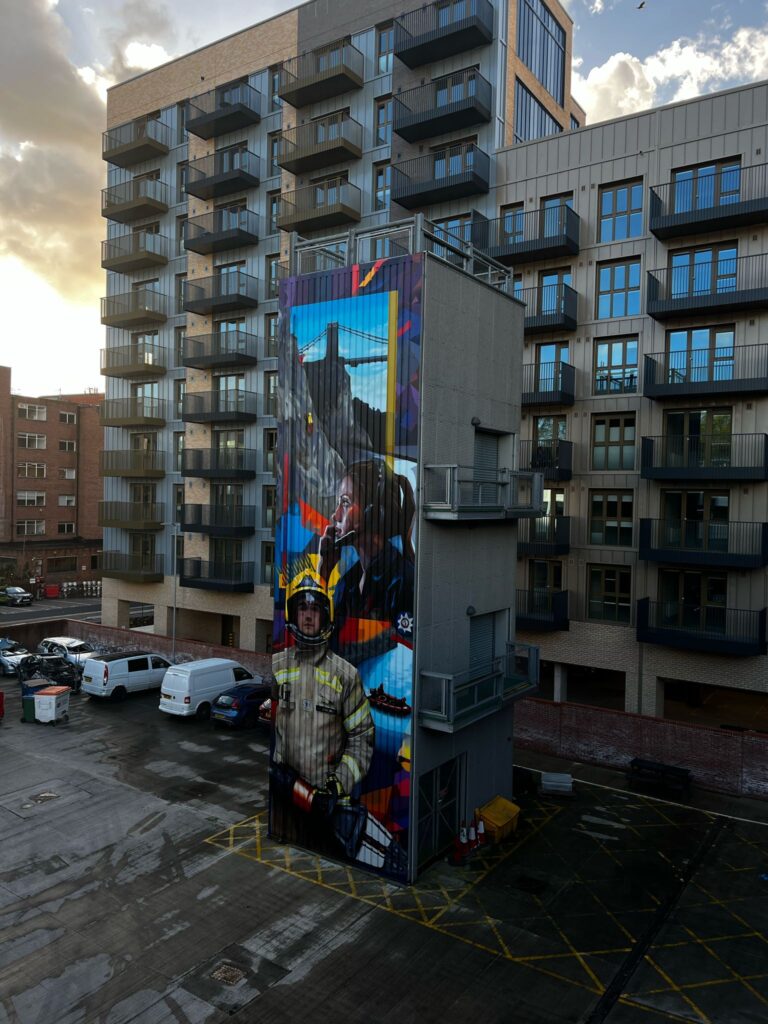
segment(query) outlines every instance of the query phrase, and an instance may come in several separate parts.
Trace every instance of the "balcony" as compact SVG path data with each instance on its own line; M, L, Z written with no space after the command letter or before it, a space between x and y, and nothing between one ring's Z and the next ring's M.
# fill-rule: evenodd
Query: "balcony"
M530 441L521 441L519 445L519 464L522 469L528 469L543 473L544 481L569 481L572 476L572 465L573 443L565 440L540 440L536 442Z
M192 393L187 392L182 398L182 420L186 422L209 423L213 422L220 423L230 422L237 423L255 422L260 416L264 415L262 396L254 392L235 389L229 390Z
M553 362L523 365L522 406L573 405L575 400L575 369L572 365L558 360Z
M175 192L166 183L153 179L138 178L105 188L101 193L101 213L103 217L121 223L129 223L149 217L157 218L165 214L173 204L175 199Z
M165 349L158 345L147 343L138 343L129 345L108 348L101 350L101 374L113 378L138 380L145 379L154 379L165 374L167 362Z
M182 532L193 532L224 537L246 537L252 535L255 531L256 506L250 505L202 504L185 504L183 508L181 528Z
M673 480L768 480L768 434L756 433L723 435L704 434L700 435L666 435L642 438L641 457L641 476L646 479Z
M423 508L424 516L427 520L451 523L504 522L541 514L543 506L543 476L539 473L516 472L506 469L495 471L483 471L475 468L456 465L426 465L424 471L424 489Z
M188 219L184 226L184 248L202 255L206 255L257 244L259 236L259 219L257 213L234 206L233 208L221 208L209 213Z
M578 295L571 286L561 283L517 290L513 296L525 304L524 334L529 335L551 333L557 331L572 331L577 329L577 315Z
M520 525L517 548L518 555L545 557L568 554L570 550L571 516L564 516L547 515L528 520Z
M580 251L580 218L571 208L564 205L525 212L521 209L511 210L501 217L490 220L478 220L472 226L472 240L474 245L488 256L506 265L518 265L545 259L575 255Z
M461 143L433 153L392 165L391 174L391 201L407 209L411 209L489 192L490 161L488 155L473 144Z
M161 503L130 502L116 501L99 501L98 506L98 522L101 527L118 528L140 531L158 531L163 528L165 517L165 506Z
M168 125L154 119L132 122L112 128L102 133L102 158L116 166L128 168L140 163L165 157L173 144L172 133Z
M545 588L516 590L516 629L521 630L539 632L569 631L568 599L568 591Z
M239 480L256 478L259 453L256 449L236 448L223 448L195 449L185 448L182 453L181 475L203 479L224 479Z
M134 555L116 551L103 551L100 556L100 570L103 577L118 579L126 582L145 583L158 583L163 582L163 555Z
M238 593L251 593L254 589L254 562L215 562L194 558L182 558L179 564L179 584L183 587Z
M644 356L644 392L647 398L671 398L698 395L741 394L762 394L768 392L768 344L713 348L651 354Z
M299 108L337 96L362 87L364 82L364 55L348 41L338 40L283 62L279 69L279 80L277 92L281 99L292 107Z
M187 367L206 369L216 367L235 367L257 365L258 336L239 330L189 337L185 337L183 345L182 364Z
M239 148L223 150L190 162L187 167L186 184L185 188L187 193L203 200L208 200L257 187L260 183L260 161L258 156L250 151Z
M242 83L235 85L221 86L187 100L185 123L188 132L206 140L214 138L234 131L238 131L259 123L261 119L261 95L249 85Z
M117 477L130 477L158 479L165 476L166 468L166 453L154 450L149 451L141 450L105 450L101 452L100 471L102 476Z
M757 656L766 654L766 609L757 611L740 609L688 605L683 602L656 602L644 597L637 602L637 641L688 650L734 656Z
M423 727L440 732L453 733L497 712L512 701L529 695L537 689L539 681L539 648L521 643L509 643L505 655L495 658L486 665L471 668L455 674L426 671L420 673L419 701L418 708L419 722Z
M492 114L492 91L490 83L476 70L472 69L459 72L439 78L426 85L411 89L397 95L393 99L393 131L402 138L410 142L414 142L449 132L490 122Z
M643 560L671 564L698 565L715 568L752 569L768 565L768 522L737 522L684 519L680 520L640 519L639 556Z
M361 218L361 192L357 187L340 178L281 194L277 219L277 227L282 230L303 232L359 222Z
M129 329L154 326L164 324L168 317L168 296L151 288L137 288L129 292L109 296L101 298L101 322L103 326Z
M675 318L711 314L723 314L768 308L768 256L764 254L734 258L716 258L712 261L690 267L672 267L648 272L647 314L658 321Z
M200 315L209 315L214 313L227 312L245 308L256 308L258 304L258 279L238 270L203 278L188 279L184 282L183 307L185 311Z
M277 164L294 175L315 170L334 164L360 158L362 154L362 125L345 114L336 113L281 132L279 138Z
M170 252L170 242L166 236L142 230L136 230L107 239L101 243L101 265L103 269L123 273L163 266L168 263Z
M165 426L168 418L168 403L163 400L133 396L128 398L108 399L101 404L100 411L101 426L129 426L160 427Z
M768 164L750 167L734 167L708 175L699 174L694 182L693 177L650 188L649 230L659 239L675 238L753 224L768 223Z
M434 3L402 15L394 20L394 53L398 59L411 68L443 59L491 43L493 36L494 13L492 5L486 0L465 0L465 3Z

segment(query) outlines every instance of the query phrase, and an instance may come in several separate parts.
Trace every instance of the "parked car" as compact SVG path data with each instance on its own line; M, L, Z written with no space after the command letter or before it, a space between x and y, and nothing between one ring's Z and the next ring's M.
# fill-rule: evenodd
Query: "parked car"
M37 651L41 654L51 654L63 657L73 664L83 667L88 658L97 654L92 646L78 638L64 637L52 637L43 639L38 645Z
M30 652L22 645L10 638L0 638L0 668L4 675L13 675L17 674L19 662L23 659L28 656Z
M82 690L90 696L101 698L111 697L115 700L122 700L129 693L159 688L171 663L163 657L153 652L131 652L114 654L94 655L85 662L82 678Z
M56 684L70 686L76 693L80 690L82 671L81 666L75 665L61 656L53 655L30 654L20 660L18 667L19 680L28 680L36 676L47 679Z
M15 586L10 586L0 589L0 603L15 606L27 606L31 604L33 600L33 595L21 587Z
M211 710L211 718L215 724L227 725L231 727L239 727L250 728L258 724L259 718L259 707L270 692L270 685L262 682L243 683L229 689L220 695L214 700Z
M196 716L203 719L209 718L212 705L220 695L242 682L255 682L255 675L231 659L211 658L171 666L166 674L161 690L159 709L168 714L185 717Z

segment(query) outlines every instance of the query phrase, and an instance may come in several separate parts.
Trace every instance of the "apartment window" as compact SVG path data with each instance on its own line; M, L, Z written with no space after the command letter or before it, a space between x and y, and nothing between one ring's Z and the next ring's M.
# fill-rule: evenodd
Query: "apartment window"
M264 375L265 411L266 415L277 416L278 411L277 402L278 398L277 394L278 380L278 374L274 371L266 371Z
M61 439L58 443L58 449L61 451L72 452L76 452L76 441L74 440Z
M377 72L379 75L391 73L393 68L394 29L392 23L377 27L376 34Z
M537 314L556 314L564 309L566 298L565 287L572 285L572 273L570 267L564 267L540 272L538 286L538 305Z
M184 344L186 337L186 326L182 326L174 328L174 364L177 368L183 365Z
M183 399L186 392L186 379L175 379L173 382L174 419L178 420L182 419Z
M280 267L280 253L269 255L265 257L265 272L266 294L266 299L274 299L279 297Z
M515 273L513 276L513 293L514 297L522 301L523 281L523 277L522 273Z
M503 241L511 244L523 242L525 236L524 231L525 222L524 205L521 201L501 208L500 212L501 228Z
M179 524L183 521L183 508L185 501L185 484L173 484L174 508L174 523Z
M677 169L672 172L672 183L675 213L682 213L740 202L741 191L741 166L738 157L709 163L700 166Z
M263 436L264 471L274 474L276 471L277 430L273 428L265 428Z
M562 590L562 562L554 560L538 559L529 559L529 589L535 593L543 593Z
M272 177L280 174L280 168L278 163L280 138L279 133L274 133L267 136L268 170L268 176Z
M392 97L379 98L375 101L374 116L374 145L391 145L392 131L392 114L393 104Z
M264 541L261 545L261 553L262 583L272 587L274 583L275 555L275 546L273 542Z
M75 507L76 503L76 496L73 494L64 494L58 496L58 507Z
M274 529L276 516L276 488L270 485L262 487L262 526L270 529Z
M40 507L45 506L45 493L34 491L18 491L16 497L16 504L20 507Z
M187 161L182 161L177 164L176 173L176 182L177 190L180 200L186 193L187 180L188 170L188 165Z
M565 30L542 0L519 0L517 16L517 52L519 57L561 107L564 103L565 59Z
M184 312L184 287L187 276L187 273L183 273L175 275L175 310L176 314Z
M186 101L176 103L176 141L179 146L186 142Z
M280 191L267 193L267 207L268 223L267 234L272 235L278 232L277 220L280 210Z
M576 118L571 113L570 118L570 130L578 130L581 126Z
M666 383L689 383L730 381L734 379L734 324L714 327L686 328L668 331L666 339Z
M17 476L20 478L45 478L47 473L46 464L31 462L22 462L17 465Z
M594 394L610 394L633 393L637 392L638 368L638 340L636 336L599 340L595 340L594 347L595 356L594 375Z
M631 546L633 533L633 491L591 491L590 496L590 544L617 546Z
M20 402L17 407L17 412L18 418L22 419L43 421L47 420L47 407L40 405Z
M733 292L737 289L737 245L732 242L715 245L711 245L682 250L672 253L670 259L670 298L703 296Z
M640 236L642 232L643 187L641 181L632 181L625 183L601 187L599 200L600 216L598 242L612 242Z
M641 265L639 259L599 264L597 272L598 285L597 306L597 319L605 319L640 315L640 273Z
M265 331L265 356L270 357L276 357L278 354L278 314L267 314L264 319Z
M16 524L16 536L40 536L45 534L45 520L19 520Z
M187 220L187 215L181 215L176 218L176 247L178 255L183 255L187 252L184 245L185 227Z
M77 414L73 412L59 412L59 422L62 423L72 425L76 424L77 420Z
M270 111L277 111L281 109L282 105L282 100L279 95L280 79L280 68L276 66L269 69L268 73L269 79Z
M519 143L537 139L562 132L562 127L535 98L531 92L516 78L515 85L514 134L514 142Z
M389 163L375 164L373 167L373 207L374 211L385 210L389 209L391 182L391 167Z
M593 417L592 430L592 469L597 471L602 470L633 470L635 465L636 430L634 413L624 415L601 415Z
M65 468L61 467L63 468L59 468L58 474L58 478L64 480L76 480L76 468Z
M46 449L46 435L21 432L17 436L17 443L19 448L36 449Z
M57 533L60 535L74 535L75 531L75 522L57 522Z
M173 454L174 452L174 465L173 467L175 472L180 472L182 468L182 464L184 447L184 431L174 432L173 438L174 444Z
M78 564L77 556L54 556L48 558L46 563L47 573L77 572ZM74 524L59 524L61 525L74 526Z
M631 570L627 568L590 565L588 569L588 618L629 624L631 603Z

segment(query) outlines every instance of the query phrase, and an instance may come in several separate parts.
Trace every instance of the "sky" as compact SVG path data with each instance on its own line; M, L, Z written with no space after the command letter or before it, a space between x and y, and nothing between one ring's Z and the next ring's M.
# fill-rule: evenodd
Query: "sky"
M99 298L106 290L98 247L107 230L99 211L99 192L105 183L106 167L100 155L106 87L295 5L287 0L231 0L216 5L207 0L0 0L0 299L4 313L4 329L0 337L0 364L12 365L14 391L29 395L65 393L104 386L99 371L99 350L105 343L99 320ZM768 77L768 0L649 0L638 10L639 0L562 0L574 21L572 93L594 122Z

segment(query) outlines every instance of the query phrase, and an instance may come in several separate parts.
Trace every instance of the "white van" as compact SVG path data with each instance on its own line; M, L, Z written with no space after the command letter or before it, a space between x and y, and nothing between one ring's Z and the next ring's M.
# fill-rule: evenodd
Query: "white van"
M210 658L171 666L165 676L161 690L159 709L169 714L180 716L194 716L205 719L209 718L212 704L222 692L241 682L253 680L254 675L234 660L219 658Z
M159 688L171 663L161 656L150 652L112 653L91 657L85 662L82 679L82 692L95 697L111 697L115 700L121 700L129 693L156 688Z

